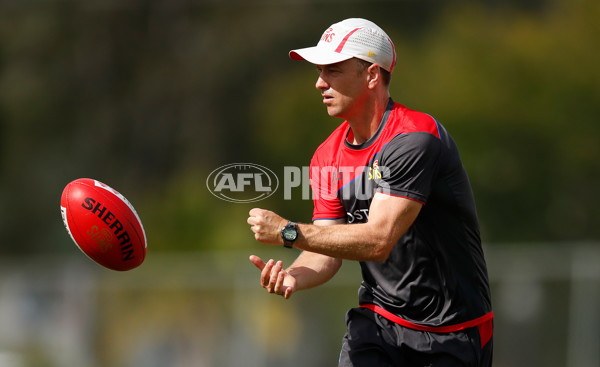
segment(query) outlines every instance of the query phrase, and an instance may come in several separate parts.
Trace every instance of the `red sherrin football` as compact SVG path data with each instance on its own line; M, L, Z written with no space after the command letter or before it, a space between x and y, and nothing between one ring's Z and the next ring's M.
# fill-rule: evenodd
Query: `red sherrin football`
M71 237L78 247L90 258L99 264L113 270L124 271L132 269L138 266L144 261L147 250L146 236L141 221L134 208L124 196L110 187L94 179L81 178L70 182L63 191L61 199L61 213L64 224Z

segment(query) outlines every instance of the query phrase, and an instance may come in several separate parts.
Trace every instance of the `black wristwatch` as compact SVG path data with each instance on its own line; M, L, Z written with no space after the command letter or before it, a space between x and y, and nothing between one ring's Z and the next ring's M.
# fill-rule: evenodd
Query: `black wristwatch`
M283 240L284 244L284 247L288 248L292 248L293 247L293 243L298 237L298 232L299 234L298 228L296 223L289 221L287 225L282 228L281 232L281 236Z

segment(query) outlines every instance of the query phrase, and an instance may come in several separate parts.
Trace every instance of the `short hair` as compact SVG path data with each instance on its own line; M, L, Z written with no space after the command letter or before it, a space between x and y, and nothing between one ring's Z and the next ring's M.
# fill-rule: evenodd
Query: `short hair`
M389 87L391 80L391 73L380 66L381 76L382 74L382 80L385 86ZM366 69L372 65L374 63L364 60L355 57L354 59L358 61L358 62L363 68L363 70Z

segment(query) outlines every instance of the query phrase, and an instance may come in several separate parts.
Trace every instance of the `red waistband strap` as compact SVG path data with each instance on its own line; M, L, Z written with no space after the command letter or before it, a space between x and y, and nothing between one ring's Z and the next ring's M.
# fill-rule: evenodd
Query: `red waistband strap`
M481 325L482 324L493 319L493 313L492 311L480 317L461 323L452 325L435 327L417 324L406 320L374 304L364 304L359 306L371 310L389 320L405 327L422 331L441 333L449 333Z

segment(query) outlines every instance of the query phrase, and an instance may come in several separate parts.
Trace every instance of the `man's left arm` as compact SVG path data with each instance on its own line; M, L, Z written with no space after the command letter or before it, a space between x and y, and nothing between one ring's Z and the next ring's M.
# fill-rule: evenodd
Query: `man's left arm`
M328 226L318 226L310 224L298 224L300 235L293 245L300 249L337 258L362 261L375 261L382 262L386 260L396 243L412 224L418 215L423 204L417 201L406 198L380 193L376 193L371 203L368 222L356 224L344 224ZM251 210L248 220L256 239L262 243L282 245L281 229L289 222L275 213L267 210L255 208Z

